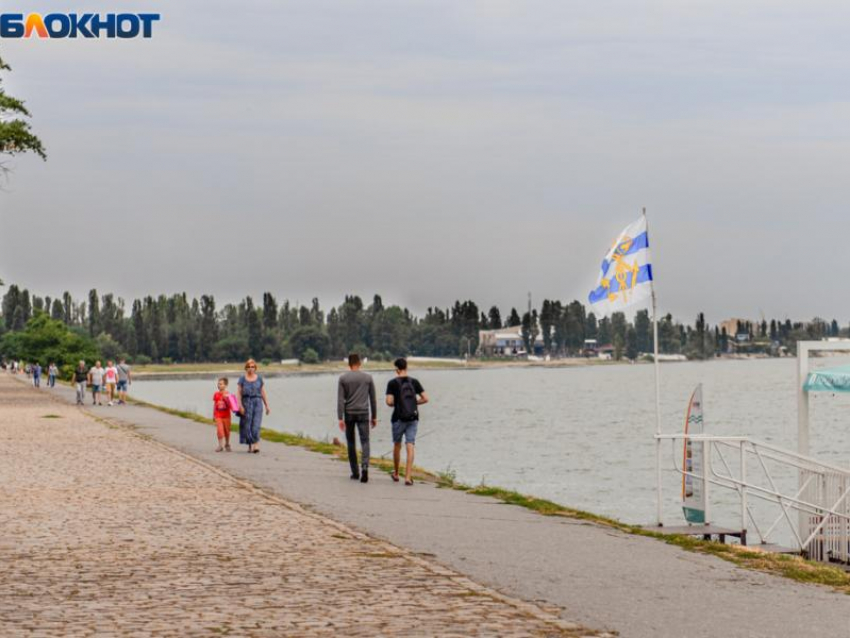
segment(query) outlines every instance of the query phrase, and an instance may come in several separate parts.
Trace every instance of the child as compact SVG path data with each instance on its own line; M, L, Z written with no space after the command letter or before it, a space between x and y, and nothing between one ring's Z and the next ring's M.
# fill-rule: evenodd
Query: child
M214 409L214 419L216 423L218 440L219 444L215 452L220 452L224 450L231 452L230 440L231 426L231 407L228 398L229 394L227 389L228 383L228 379L223 377L218 380L218 391L213 395Z

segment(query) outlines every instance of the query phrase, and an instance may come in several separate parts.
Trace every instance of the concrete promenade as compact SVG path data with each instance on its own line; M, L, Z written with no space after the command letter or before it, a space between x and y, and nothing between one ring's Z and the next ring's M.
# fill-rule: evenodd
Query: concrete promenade
M560 618L556 611L504 596L430 560L312 512L126 428L98 420L55 396L65 393L32 389L3 373L0 384L0 636L393 636L575 636L598 635Z
M104 407L83 410L117 420L158 441L304 507L445 566L508 595L562 610L561 617L591 627L616 631L627 637L723 637L849 636L850 597L829 590L739 568L717 558L690 553L654 540L627 535L599 526L560 517L546 517L492 500L420 483L410 489L392 482L388 476L376 471L370 484L349 482L347 465L327 456L264 441L260 455L214 453L214 428L139 406ZM73 399L68 387L49 392L69 402ZM427 438L421 445L418 458L427 465Z

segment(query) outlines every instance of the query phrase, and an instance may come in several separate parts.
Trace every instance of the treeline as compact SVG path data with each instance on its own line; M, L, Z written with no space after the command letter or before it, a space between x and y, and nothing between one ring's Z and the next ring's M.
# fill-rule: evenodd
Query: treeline
M43 315L66 326L72 334L90 339L103 358L116 358L123 355L138 363L167 362L242 361L250 356L262 360L296 358L308 362L339 358L354 350L376 359L388 359L401 355L453 357L477 353L479 330L519 327L527 351L558 356L574 356L582 352L586 338L612 346L615 358L634 358L653 349L651 321L647 311L638 311L631 322L621 312L599 319L580 302L544 300L540 308L521 314L513 307L504 320L496 305L484 313L474 301L457 301L449 308L431 308L419 318L405 308L385 305L378 294L367 304L357 295L346 296L342 304L325 312L315 298L309 306L279 302L272 293L265 293L257 305L249 295L237 304L229 303L219 309L212 294L190 299L185 293L135 299L128 308L122 299L92 289L85 300L76 300L67 292L56 298L36 296L12 284L3 297L0 331L13 334L23 330L32 318ZM701 312L692 325L681 324L668 314L659 320L659 349L662 353L683 354L691 358L706 358L732 350L791 348L797 340L843 334L835 320L830 323L817 319L807 322L776 321L738 324L731 335L722 327L709 325ZM4 339L8 351L15 340Z

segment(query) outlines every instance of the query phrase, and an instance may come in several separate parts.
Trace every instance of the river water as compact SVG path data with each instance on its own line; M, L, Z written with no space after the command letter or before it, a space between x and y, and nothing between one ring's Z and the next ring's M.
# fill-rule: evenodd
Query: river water
M411 371L422 383L432 402L422 408L416 462L427 470L453 472L461 483L501 486L634 523L650 523L655 517L654 374L652 365L604 365L557 368L528 367ZM697 383L703 383L706 434L745 435L795 451L797 431L795 386L796 360L790 359L730 360L663 364L661 368L663 431L680 433L689 396ZM306 374L268 378L266 385L272 409L262 426L324 440L338 436L335 409L337 374ZM811 401L811 454L826 462L850 467L850 395L815 394ZM132 385L133 397L174 408L211 415L214 380L139 380ZM664 511L667 524L682 524L679 494L681 479L672 467L673 457L681 458L681 444L664 443ZM379 456L391 450L389 410L380 400L392 373L375 373L380 408L378 428L373 432L372 456ZM715 519L720 524L736 525L735 495L718 493ZM846 359L831 358L814 361L814 367L847 363ZM786 488L794 486L794 474L780 474L776 479Z

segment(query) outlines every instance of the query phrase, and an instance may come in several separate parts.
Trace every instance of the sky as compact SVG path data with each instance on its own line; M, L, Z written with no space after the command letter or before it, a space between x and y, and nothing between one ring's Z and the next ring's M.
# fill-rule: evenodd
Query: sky
M0 53L14 70L4 76L5 91L26 101L49 158L17 158L0 195L0 278L44 295L111 291L126 299L160 293L215 294L220 303L271 290L279 299L337 305L348 292L405 305L418 312L466 299L508 310L545 299L585 300L612 239L647 207L659 310L689 321L702 310L710 323L730 317L807 319L818 316L850 323L850 299L843 281L850 235L850 40L846 36L850 5L841 2L562 0L273 0L150 2L3 2L0 12L160 11L153 38L145 40L1 40Z

